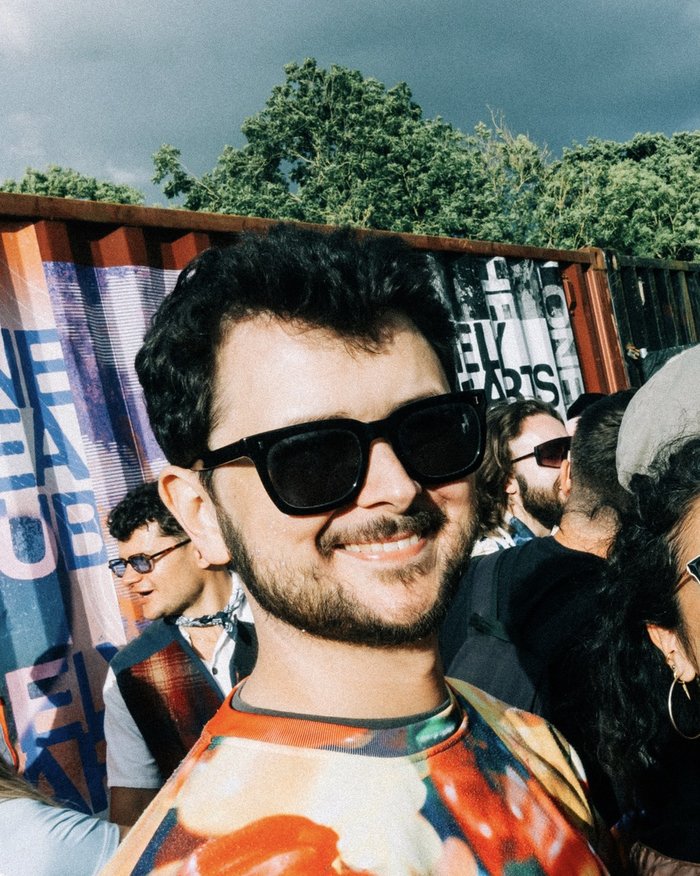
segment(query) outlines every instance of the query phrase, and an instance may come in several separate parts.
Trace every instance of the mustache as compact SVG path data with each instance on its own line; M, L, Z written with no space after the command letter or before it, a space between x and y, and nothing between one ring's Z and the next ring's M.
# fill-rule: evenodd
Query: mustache
M352 543L369 543L391 538L398 535L407 536L416 535L420 537L433 535L440 531L448 520L442 509L434 507L412 511L410 510L400 516L384 517L378 518L362 526L344 529L340 527L321 533L317 539L317 547L322 556L328 557L338 545Z

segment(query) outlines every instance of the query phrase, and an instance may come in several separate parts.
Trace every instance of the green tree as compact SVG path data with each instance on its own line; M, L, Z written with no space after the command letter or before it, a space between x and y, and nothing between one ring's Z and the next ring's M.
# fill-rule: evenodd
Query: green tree
M274 88L263 110L242 124L247 143L240 149L226 146L214 169L198 178L182 166L180 150L166 144L154 155L155 182L161 184L168 199L183 196L185 208L421 233L510 240L518 238L531 220L535 193L544 164L545 154L524 136L513 137L500 121L492 129L480 124L470 137L438 118L426 120L405 82L388 89L377 80L337 65L323 71L313 59L285 67L286 83Z
M45 172L29 167L20 181L7 180L0 185L0 191L79 199L137 205L144 204L144 194L131 186L103 181L82 174L75 170L54 165L50 165Z
M700 258L700 131L667 135L660 134L639 134L625 144L590 138L586 144L564 150L563 157L548 167L536 213L537 230L529 242L542 245L575 248L590 245L599 246L630 255L674 259Z
M482 123L477 124L474 134L468 138L469 148L477 152L479 157L478 166L483 177L479 180L478 197L473 207L472 222L477 229L477 238L523 244L529 242L539 231L535 217L535 212L541 196L543 181L546 176L549 152L522 134L513 135L502 116L492 115L492 127Z
M285 82L274 88L264 108L241 126L247 142L242 148L225 146L214 168L198 177L187 170L176 147L164 144L154 155L154 181L161 184L167 199L181 199L188 209L546 246L570 249L593 245L631 255L684 259L700 259L700 131L673 134L638 134L625 144L593 138L564 150L557 160L525 135L511 133L502 116L492 114L490 124L479 123L469 135L438 118L426 119L405 82L389 88L377 80L341 66L320 69L313 58L285 67ZM68 168L50 166L44 172L29 167L21 181L6 180L0 190L141 205L145 195L130 186L101 181Z
M226 146L213 170L197 178L183 166L179 150L166 144L155 155L155 183L162 183L167 198L183 197L185 208L249 215L575 249L593 245L632 255L690 259L700 257L700 131L673 135L639 134L626 143L594 139L565 150L557 160L524 135L510 132L502 117L493 114L490 125L481 123L468 135L439 119L425 119L405 82L388 89L377 80L337 65L323 71L313 59L285 67L286 82L274 88L263 110L243 123L246 144L240 149Z

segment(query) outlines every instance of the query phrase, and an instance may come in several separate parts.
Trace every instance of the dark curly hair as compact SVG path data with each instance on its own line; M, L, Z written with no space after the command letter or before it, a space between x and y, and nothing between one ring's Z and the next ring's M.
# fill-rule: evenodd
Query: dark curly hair
M158 309L136 359L136 369L143 388L152 429L169 462L189 467L207 448L208 437L214 424L213 393L217 352L230 325L259 313L329 330L362 349L376 349L383 342L387 329L386 317L395 312L408 316L438 355L451 386L456 387L455 328L435 288L435 277L426 254L413 250L399 238L389 235L367 235L346 228L328 233L280 223L266 234L245 234L230 248L205 250L182 271L175 288Z
M112 510L107 519L107 524L110 535L118 541L127 541L136 530L150 522L156 522L163 535L180 536L184 535L184 531L176 519L163 503L159 496L157 482L146 482L129 491L124 497Z
M697 651L689 638L679 606L677 587L680 578L678 553L680 537L689 513L700 499L700 435L672 443L659 453L647 475L634 475L630 487L636 501L636 509L621 529L611 552L608 572L600 594L600 625L585 654L591 674L590 701L593 707L591 749L611 775L621 782L629 802L634 803L634 790L646 771L653 767L664 747L677 743L667 713L667 698L672 677L662 654L650 640L645 626L652 624L675 631L688 653L697 661ZM700 727L699 688L689 701L679 696L678 719L696 729Z
M510 449L510 442L520 435L525 419L538 414L545 414L562 421L561 416L551 404L536 398L519 399L500 401L490 405L486 413L486 446L484 458L475 478L478 524L479 528L478 537L486 536L502 523L507 510L508 500L505 490L508 480L512 477L514 466Z

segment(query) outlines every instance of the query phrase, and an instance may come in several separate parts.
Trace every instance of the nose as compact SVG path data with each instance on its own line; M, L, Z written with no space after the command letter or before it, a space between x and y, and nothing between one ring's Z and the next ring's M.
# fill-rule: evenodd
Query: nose
M129 588L139 581L140 581L143 575L137 572L129 562L126 566L124 574L122 577L122 582Z
M408 509L422 489L421 485L410 477L399 460L390 444L385 441L377 440L371 445L367 475L361 491L356 500L356 504L361 507L372 507L380 505L386 505L401 514Z

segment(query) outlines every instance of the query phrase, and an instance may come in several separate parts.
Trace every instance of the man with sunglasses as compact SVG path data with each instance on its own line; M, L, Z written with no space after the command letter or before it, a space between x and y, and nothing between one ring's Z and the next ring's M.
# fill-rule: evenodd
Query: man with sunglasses
M240 672L249 673L254 657L254 634L252 625L239 618L249 615L240 583L224 565L207 562L160 499L155 481L133 487L111 512L107 522L110 535L118 542L119 556L109 562L110 569L134 601L142 616L152 623L112 659L104 688L107 779L110 790L110 820L123 825L132 825L199 736L204 725L217 710Z
M448 686L440 669L436 633L473 540L473 474L483 453L485 399L479 391L455 391L454 330L437 292L429 259L390 236L319 232L278 226L264 236L247 235L232 249L202 253L185 271L155 317L136 362L152 425L170 463L160 477L161 494L210 563L234 563L250 600L259 640L258 663L209 723L196 746L129 835L107 873L190 872L202 874L287 873L459 874L474 871L502 873L512 865L570 874L605 871L591 847L592 819L566 746L539 719L510 712L470 686Z
M483 463L476 475L476 483L479 529L473 555L479 556L521 544L536 536L548 535L559 522L563 508L564 497L561 488L560 468L569 451L570 439L560 415L552 405L539 399L529 398L501 401L491 405L487 413L487 442Z

